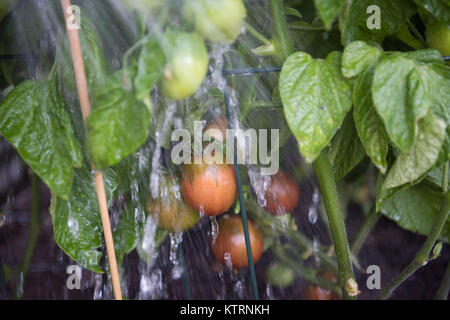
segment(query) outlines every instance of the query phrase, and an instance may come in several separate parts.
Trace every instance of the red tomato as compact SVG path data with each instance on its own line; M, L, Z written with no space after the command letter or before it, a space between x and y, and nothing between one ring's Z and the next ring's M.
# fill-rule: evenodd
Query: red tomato
M223 115L221 115L217 117L212 121L205 127L204 134L209 136L217 140L222 142L226 141L226 130L228 127L228 123L227 118ZM222 134L217 134L220 132Z
M193 208L202 214L209 216L217 216L227 211L235 201L237 189L233 166L226 164L207 164L203 162L200 164L184 164L183 169L181 187L182 194L185 201Z
M220 218L218 225L218 233L216 238L211 240L211 248L214 255L217 260L224 264L230 264L235 268L241 268L248 267L248 262L242 218L240 216L232 214L227 214ZM262 255L264 245L263 236L259 230L251 221L247 220L248 224L249 234L254 263L258 262Z
M293 210L296 207L299 200L299 190L297 184L286 172L280 171L278 173L270 177L270 179L265 195L266 202L265 209L275 215L282 215Z

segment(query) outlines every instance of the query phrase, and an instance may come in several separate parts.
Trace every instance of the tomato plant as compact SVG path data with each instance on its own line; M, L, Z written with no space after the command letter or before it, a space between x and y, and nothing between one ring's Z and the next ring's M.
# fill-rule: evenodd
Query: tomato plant
M248 267L248 262L243 225L240 217L236 215L228 214L221 217L218 222L218 232L215 238L211 238L211 249L216 259L225 265L235 268L241 268ZM264 244L263 236L256 226L250 221L248 221L249 236L252 250L254 263L258 262L262 255Z
M211 240L211 250L218 261L239 268L249 268L252 284L256 288L255 266L248 262L244 235L248 233L255 263L267 249L274 258L266 274L269 283L287 288L298 276L308 282L311 298L356 298L364 289L355 273L362 269L359 252L380 217L388 218L404 229L427 237L410 264L380 290L377 298L386 299L415 271L447 250L450 237L450 195L448 188L450 149L450 87L449 46L450 9L447 0L324 0L308 1L176 0L120 1L129 11L124 22L120 11L108 2L81 2L81 24L78 30L92 111L84 120L81 111L71 53L61 9L56 1L41 8L31 0L1 2L0 9L0 56L13 60L0 61L0 133L51 191L50 211L55 241L64 252L83 267L102 273L102 226L93 181L97 170L102 170L107 203L113 213L113 233L119 265L134 248L150 267L155 252L171 232L171 246L179 245L175 235L192 228L203 215L212 217L234 211L219 218L217 238ZM268 154L282 154L280 172L268 177L259 172L268 163L213 163L197 162L191 146L182 149L194 163L174 163L172 153L177 129L185 129L183 135L196 142L196 121L203 122L212 119L200 132L225 144L228 122L241 129L277 130L279 140L268 143ZM363 209L362 226L354 226L347 213L355 200ZM298 222L307 220L311 224L320 223L327 236L311 238L307 227ZM206 223L188 232L206 232ZM354 240L349 243L347 231L356 229ZM320 276L326 268L335 278ZM382 17L367 12L378 7ZM447 291L443 280L440 298ZM224 153L234 147L227 143ZM20 29L15 18L21 18Z

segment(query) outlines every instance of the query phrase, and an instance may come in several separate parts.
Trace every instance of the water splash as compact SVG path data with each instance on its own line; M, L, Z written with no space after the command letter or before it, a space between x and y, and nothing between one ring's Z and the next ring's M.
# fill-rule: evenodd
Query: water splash
M170 242L170 248L169 259L172 264L172 280L176 280L181 278L183 272L183 268L178 258L178 249L182 242L183 238L183 233L181 232L177 232L175 233L171 233L169 234Z

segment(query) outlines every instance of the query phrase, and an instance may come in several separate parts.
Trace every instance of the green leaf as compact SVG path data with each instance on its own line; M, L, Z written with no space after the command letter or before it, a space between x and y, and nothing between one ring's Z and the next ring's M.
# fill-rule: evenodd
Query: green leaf
M50 213L52 218L54 235L55 240L62 250L74 260L86 268L96 272L102 272L99 265L101 253L98 249L102 244L102 226L93 178L89 170L84 168L76 171L75 177L72 189L68 200L62 199L55 194L52 194ZM117 186L117 178L112 170L108 169L103 172L108 204L112 201L113 193Z
M108 70L102 47L102 43L98 33L94 24L89 17L86 10L81 10L81 18L80 16L81 25L79 31L80 40L84 65L88 87L91 94L93 89L103 84ZM77 97L75 78L70 47L67 35L65 34L60 34L64 37L62 46L57 46L56 54L57 66L57 73L61 84L64 88L64 90L69 91Z
M404 153L408 153L412 148L417 132L417 122L426 115L432 104L432 91L435 90L434 83L433 72L426 66L401 56L396 55L382 58L380 63L376 66L372 88L372 94L374 103L377 111L384 123L387 131L392 142Z
M295 16L299 18L302 18L303 16L297 9L290 7L285 7L285 14L288 15Z
M135 248L138 243L139 239L139 235L141 232L142 226L137 215L137 212L133 206L130 200L125 207L118 223L118 224L113 233L114 245L116 252L117 263L120 265L122 262L125 255L129 253Z
M87 140L87 146L92 160L97 168L99 169L114 165L120 162L123 158L137 150L147 139L151 117L149 112L145 105L137 100L132 92L122 88L122 72L119 71L110 78L108 80L104 87L98 89L97 93L93 102L93 110L86 120Z
M135 87L136 91L136 96L138 100L143 100L149 97L151 89L154 85L159 79L162 73L165 59L164 54L158 43L157 39L151 39L143 48L139 56L137 67L137 73L134 82Z
M315 0L314 2L316 7L323 22L327 30L330 30L333 22L335 18L338 14L346 1L347 0Z
M334 176L337 181L344 177L363 160L365 153L364 148L357 134L352 113L348 113L341 127L333 139L328 152L329 158L333 166Z
M354 120L358 134L367 153L373 162L383 174L387 169L386 159L389 147L389 138L383 123L376 111L372 101L371 87L373 78L374 66L366 68L366 69L358 78L354 87L353 95L354 109Z
M342 72L345 77L350 78L357 76L363 72L368 66L378 61L383 51L377 46L369 44L363 41L356 41L349 44L345 49L343 53L342 62Z
M400 154L391 168L383 185L383 189L394 188L418 179L429 171L437 161L440 150L445 137L446 124L441 120L436 118L431 112L419 122L419 132L415 143L410 153L406 154Z
M344 46L356 40L369 40L381 43L385 37L396 32L404 22L416 12L416 6L408 0L398 0L394 1L390 0L355 0L347 2L341 11L339 21L341 33L341 42ZM367 26L367 21L374 13L368 14L366 9L372 5L377 5L380 9L380 29L376 29L370 30Z
M425 9L432 13L442 24L450 25L450 1L448 0L414 0L415 3Z
M442 186L443 177L444 171L444 165L441 165L441 166L431 171L427 174L426 180L432 183L437 187L441 188ZM450 169L448 172L448 181L450 181Z
M438 214L442 201L443 196L439 189L430 187L427 183L422 182L420 184L398 192L392 197L384 202L381 206L381 211L384 215L393 220L400 226L405 229L425 235L429 233ZM450 219L448 219L440 235L440 239L448 243L450 239Z
M435 49L423 49L421 50L417 50L405 52L399 52L395 53L395 55L399 55L409 59L414 60L417 62L428 64L426 63L432 63L443 64L443 59L439 51Z
M51 78L39 82L25 81L18 85L0 104L0 132L16 149L24 160L40 177L55 194L67 199L69 195L74 174L74 167L82 167L82 154L80 145L74 133L71 121L57 92L55 81Z
M286 61L281 72L279 86L286 119L291 130L298 140L300 151L308 162L312 162L329 143L344 119L346 114L351 108L351 88L347 81L342 75L340 69L341 54L333 51L325 60L312 58L308 53L298 52L290 56Z

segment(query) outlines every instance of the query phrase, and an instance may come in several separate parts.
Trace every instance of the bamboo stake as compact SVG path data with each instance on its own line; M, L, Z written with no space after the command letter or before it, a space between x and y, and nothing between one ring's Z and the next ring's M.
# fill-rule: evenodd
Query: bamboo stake
M66 26L71 52L73 65L75 74L76 84L79 97L83 120L87 118L90 112L90 105L87 82L82 55L82 50L78 30L75 28L69 28L67 22L72 13L68 10L71 5L71 0L61 0L61 5L65 16ZM122 295L118 270L112 234L104 184L103 176L101 171L96 171L94 179L100 212L104 235L107 252L111 275L114 294L116 300L122 300ZM93 163L91 167L95 170Z

